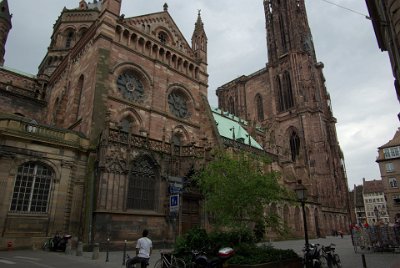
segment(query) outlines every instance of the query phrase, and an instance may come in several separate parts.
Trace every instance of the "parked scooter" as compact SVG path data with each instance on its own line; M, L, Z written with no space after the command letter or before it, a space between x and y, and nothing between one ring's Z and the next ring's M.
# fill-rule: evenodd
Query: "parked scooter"
M225 247L218 250L217 256L213 257L211 257L207 256L205 252L193 251L192 252L192 262L196 267L207 268L222 268L224 263L225 262L234 255L234 250L229 247Z
M68 240L72 238L72 236L68 234L64 234L62 237L59 233L56 233L53 238L48 239L44 244L43 247L44 250L57 251L65 251L67 246Z

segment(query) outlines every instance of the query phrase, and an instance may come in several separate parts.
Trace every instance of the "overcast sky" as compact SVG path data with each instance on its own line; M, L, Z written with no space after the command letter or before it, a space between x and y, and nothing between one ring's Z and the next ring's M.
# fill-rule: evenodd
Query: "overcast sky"
M366 180L380 179L379 169L376 162L377 148L392 139L399 125L397 118L399 106L393 85L393 77L387 52L381 52L377 45L371 22L363 16L320 0L305 0L318 61L325 63L324 73L328 90L331 96L333 113L337 120L337 131L339 142L344 153L349 186L352 190L354 184L361 184L363 176ZM218 106L215 91L217 87L242 75L248 75L264 67L268 61L267 57L265 23L262 0L172 0L167 2L169 6L169 12L190 44L198 9L200 10L208 40L209 101L212 106ZM5 65L31 74L37 74L37 68L44 56L48 47L53 26L63 7L74 8L78 6L79 0L8 0L10 9L13 14L13 28L9 34L6 50ZM165 0L123 0L121 13L129 17L162 11ZM368 14L364 0L329 0L329 1L366 15Z

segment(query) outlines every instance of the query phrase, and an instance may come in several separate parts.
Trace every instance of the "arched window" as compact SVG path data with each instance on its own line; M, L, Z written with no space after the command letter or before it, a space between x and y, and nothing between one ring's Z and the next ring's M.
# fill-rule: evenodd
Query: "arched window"
M295 161L299 154L300 150L300 140L296 132L294 131L291 133L290 140L291 158L293 162Z
M389 183L392 188L397 188L398 187L397 183L397 179L395 178L389 178Z
M233 97L229 97L228 104L228 112L231 114L236 115L235 110L235 105Z
M74 97L73 108L73 115L75 120L78 120L80 109L80 104L82 93L84 82L84 75L81 75L79 78L75 91Z
M256 103L257 115L258 121L263 121L264 119L263 102L262 98L260 94L257 94L256 97Z
M290 75L288 71L285 71L284 74L283 78L284 88L284 93L285 105L286 109L289 109L293 107L294 105L292 88L291 83Z
M66 42L65 44L65 48L70 48L73 40L74 33L73 31L69 31L67 34Z
M282 14L280 14L279 18L279 22L281 37L282 49L283 51L281 52L286 53L287 51L287 47L286 34L285 27Z
M48 210L50 191L54 173L52 169L42 163L32 162L28 162L18 167L18 171L16 176L10 210L12 212L23 212L42 213L46 213Z
M133 123L134 120L129 116L125 117L120 121L121 130L125 132L130 132L132 131Z
M279 101L278 105L280 113L281 112L286 111L294 106L294 102L292 89L290 75L288 71L285 71L283 75L283 82L282 84L278 75L276 81L277 81L278 95Z
M156 210L156 197L157 193L156 189L157 183L158 173L155 166L153 161L147 157L138 157L133 163L129 176L127 199L127 209L152 210Z

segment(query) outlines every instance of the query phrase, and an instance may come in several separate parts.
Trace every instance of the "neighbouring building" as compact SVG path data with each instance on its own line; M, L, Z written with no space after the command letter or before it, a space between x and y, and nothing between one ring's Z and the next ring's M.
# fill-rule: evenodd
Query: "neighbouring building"
M395 134L393 138L385 144L378 148L378 156L376 162L378 163L385 195L387 206L387 210L389 214L389 219L391 223L394 223L395 219L400 217L400 190L399 186L400 178L400 130L398 129Z
M371 225L372 224L382 223L387 224L389 223L389 216L387 212L387 205L382 180L377 180L367 181L363 177L363 199L365 207L365 214L367 223Z
M393 75L395 79L394 84L398 100L400 101L400 30L400 21L399 17L400 2L397 0L366 0L367 7L370 15L370 19L373 26L379 47L382 51L386 51L388 52L393 71Z
M344 160L336 134L336 119L333 115L323 73L323 64L317 61L308 22L304 0L263 0L266 25L268 60L266 67L250 75L245 75L217 88L219 108L210 108L207 98L208 74L207 37L200 12L198 14L190 44L185 38L169 13L167 3L162 7L162 11L128 18L121 14L121 0L95 0L91 3L77 0L77 8L64 8L54 25L48 50L34 76L4 66L0 67L0 201L0 249L10 240L16 246L40 245L46 238L58 231L71 233L78 239L88 243L110 240L121 246L126 239L131 241L139 237L143 228L150 229L154 244L169 241L193 227L207 225L207 216L204 212L201 197L191 183L191 175L212 160L212 148L231 148L269 156L272 160L271 169L281 173L281 184L291 189L300 179L307 188L309 195L306 208L310 237L325 236L333 230L347 230L350 222L347 183ZM294 235L301 238L304 234L300 204L282 202L272 204L266 210L278 213ZM0 59L4 63L4 46L12 26L8 0L2 0L0 12ZM170 200L178 195L180 207L170 206Z

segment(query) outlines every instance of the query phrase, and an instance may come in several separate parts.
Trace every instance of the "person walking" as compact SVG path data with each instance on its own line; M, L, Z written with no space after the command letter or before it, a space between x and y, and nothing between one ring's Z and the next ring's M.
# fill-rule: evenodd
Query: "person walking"
M136 247L136 256L127 260L126 264L126 268L134 268L136 263L141 263L141 268L145 268L149 264L149 260L152 252L152 241L147 237L149 233L147 229L144 229L142 233L142 237L137 240Z

